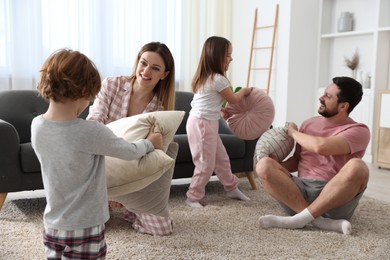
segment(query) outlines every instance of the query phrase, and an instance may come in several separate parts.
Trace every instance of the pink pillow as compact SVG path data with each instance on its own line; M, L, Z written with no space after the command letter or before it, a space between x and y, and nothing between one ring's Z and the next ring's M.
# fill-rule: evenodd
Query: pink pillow
M228 104L225 111L231 116L226 120L229 128L237 137L247 140L252 140L261 136L265 131L269 129L274 119L275 111L274 105L272 99L263 91L253 87L251 94L249 96L245 97L237 104Z

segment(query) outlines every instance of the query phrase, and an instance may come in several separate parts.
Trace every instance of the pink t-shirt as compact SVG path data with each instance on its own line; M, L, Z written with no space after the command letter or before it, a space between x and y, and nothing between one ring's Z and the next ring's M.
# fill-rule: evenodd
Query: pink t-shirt
M331 123L322 116L317 116L307 120L301 125L300 132L315 136L327 137L334 136L341 136L345 138L349 144L351 150L350 154L325 156L310 152L301 147L301 152L300 154L301 158L298 167L298 177L305 178L329 180L333 178L346 163L352 158L362 158L370 139L370 133L367 126L350 119L345 124L335 124Z

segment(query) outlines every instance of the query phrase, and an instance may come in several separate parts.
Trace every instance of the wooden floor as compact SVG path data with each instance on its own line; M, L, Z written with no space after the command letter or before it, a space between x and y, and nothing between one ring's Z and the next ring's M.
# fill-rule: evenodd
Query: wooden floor
M378 168L379 167L373 165L369 165L370 169L370 177L367 189L364 194L366 196L373 198L390 203L390 169Z

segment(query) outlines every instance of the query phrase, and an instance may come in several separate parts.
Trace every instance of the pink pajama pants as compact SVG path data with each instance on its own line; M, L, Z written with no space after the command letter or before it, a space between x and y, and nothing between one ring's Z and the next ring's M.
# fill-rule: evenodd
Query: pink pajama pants
M195 117L190 115L187 121L186 129L188 137L188 140L195 168L189 189L186 194L189 199L193 201L198 201L204 197L205 193L205 188L210 179L211 176L214 171L218 178L224 187L225 191L231 191L237 188L239 180L231 171L230 160L218 132L219 124L218 120L208 120Z

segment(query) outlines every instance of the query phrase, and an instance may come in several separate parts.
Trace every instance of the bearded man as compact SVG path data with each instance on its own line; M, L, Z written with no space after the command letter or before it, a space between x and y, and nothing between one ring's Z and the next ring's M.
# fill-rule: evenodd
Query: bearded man
M270 157L263 157L256 165L256 172L265 190L282 205L289 216L264 215L258 219L262 228L280 228L295 229L302 228L309 224L324 230L329 230L349 235L352 231L352 224L348 221L352 216L367 186L370 171L362 159L370 139L370 133L368 127L351 119L349 115L362 98L363 93L361 84L352 78L346 77L335 77L319 99L320 103L318 111L320 115L309 119L303 122L299 130L296 124L289 122L288 135L292 137L296 143L294 154L286 160L280 163ZM298 173L292 176L293 171Z

